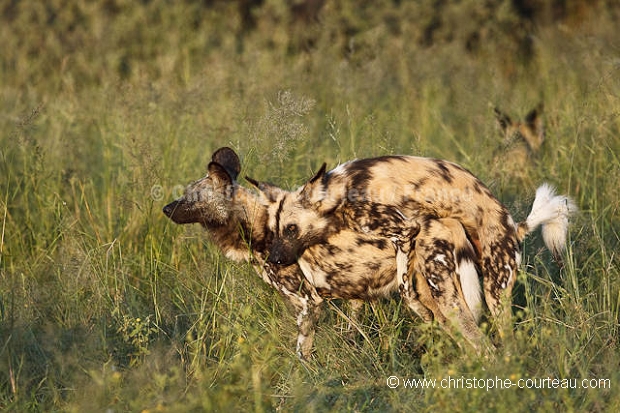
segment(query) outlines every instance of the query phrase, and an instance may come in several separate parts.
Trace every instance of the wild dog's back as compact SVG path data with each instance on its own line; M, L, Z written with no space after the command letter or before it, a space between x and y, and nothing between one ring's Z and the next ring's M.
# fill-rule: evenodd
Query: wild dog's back
M499 244L518 250L514 223L507 209L497 200L483 183L467 170L453 163L444 160L407 156L389 156L348 162L329 172L321 171L305 185L283 200L279 208L278 231L274 248L283 247L282 257L283 264L299 255L300 250L312 245L320 236L348 227L362 233L370 233L405 243L415 231L421 218L432 217L441 218L450 217L458 220L464 227L482 256L485 249L497 248ZM291 235L291 228L297 232ZM291 245L278 245L285 242Z

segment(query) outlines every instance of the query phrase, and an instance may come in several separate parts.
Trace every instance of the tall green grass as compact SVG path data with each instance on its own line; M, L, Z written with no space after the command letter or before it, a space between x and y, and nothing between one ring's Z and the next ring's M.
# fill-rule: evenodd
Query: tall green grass
M618 407L618 324L620 308L620 283L618 270L620 175L620 82L613 8L594 7L581 22L543 25L531 33L533 55L526 64L508 29L517 21L509 2L498 2L494 17L485 18L485 10L449 3L443 15L447 23L430 46L424 44L421 29L436 13L428 3L383 2L358 7L328 1L320 25L297 31L288 20L285 2L274 0L255 10L258 24L254 31L242 34L234 3L222 2L207 8L198 3L132 2L14 3L2 10L0 193L0 408L10 411L206 411L232 409L304 411L519 410L615 411ZM572 225L564 269L558 269L536 234L526 240L524 264L514 296L515 332L495 358L479 359L464 352L435 325L419 323L397 300L366 304L359 335L353 344L345 333L347 303L329 302L316 335L316 359L301 363L294 354L295 323L280 297L260 280L249 265L229 262L217 251L201 228L175 226L160 212L163 205L177 196L187 183L204 175L212 151L227 144L242 155L243 173L293 189L326 161L330 167L352 158L400 152L456 160L482 178L519 219L525 218L537 184L547 180L575 199L582 210ZM541 100L545 104L546 142L522 178L508 176L502 167L510 158L492 162L502 140L492 118L495 105L519 117ZM388 376L404 378L541 378L610 379L612 389L389 389ZM485 21L478 48L466 53L463 39Z

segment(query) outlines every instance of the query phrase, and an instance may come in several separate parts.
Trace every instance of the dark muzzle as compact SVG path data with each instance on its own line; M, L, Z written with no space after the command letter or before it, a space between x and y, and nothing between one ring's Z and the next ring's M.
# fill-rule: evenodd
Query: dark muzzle
M172 202L163 207L163 212L167 217L171 217L178 203L176 200Z
M273 243L269 252L267 260L269 263L283 266L287 266L295 263L298 257L297 250L293 245L284 242L280 239L276 239Z

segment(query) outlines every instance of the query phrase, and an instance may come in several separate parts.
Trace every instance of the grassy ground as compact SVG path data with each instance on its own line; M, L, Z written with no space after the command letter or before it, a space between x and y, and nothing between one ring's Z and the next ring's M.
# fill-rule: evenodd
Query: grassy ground
M236 3L148 2L17 2L2 6L0 79L0 409L15 411L180 411L241 410L268 411L379 410L614 411L618 410L620 280L618 271L620 175L620 57L614 9L574 9L566 18L533 27L522 26L509 2L497 1L491 11L474 2L450 2L440 14L444 24L427 39L437 15L430 2L372 2L355 7L327 1L320 25L289 22L285 2L272 0L253 10L257 27L244 31ZM279 296L260 281L249 265L228 262L211 244L200 227L176 227L160 212L163 205L176 197L187 183L202 176L212 151L227 144L241 153L244 173L292 189L325 162L330 166L352 158L397 153L435 156L457 161L482 178L519 219L524 219L537 184L547 180L575 198L582 211L573 224L565 269L558 269L536 235L527 239L525 261L514 296L515 334L494 360L479 360L462 353L437 326L420 324L397 300L367 304L363 316L364 337L351 344L344 334L346 303L329 303L316 337L316 359L302 364L294 354L295 324ZM518 118L541 101L545 104L546 142L523 176L512 176L493 117L494 104ZM479 380L506 379L575 379L578 388L486 389ZM404 388L404 379L436 379L436 388ZM440 389L441 379L470 379L468 389ZM402 380L395 390L386 385L390 375Z

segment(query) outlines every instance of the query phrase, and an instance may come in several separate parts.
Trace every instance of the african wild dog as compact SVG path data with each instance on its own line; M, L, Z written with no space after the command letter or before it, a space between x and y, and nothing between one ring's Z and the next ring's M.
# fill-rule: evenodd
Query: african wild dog
M207 230L214 242L228 258L237 261L249 261L265 282L275 287L292 307L297 315L298 331L298 354L309 357L318 309L307 305L307 301L314 300L315 293L308 284L303 282L303 276L297 264L279 268L275 271L269 272L264 269L265 258L273 236L267 227L267 208L260 203L257 195L238 185L236 179L241 169L238 156L232 149L225 147L214 152L205 177L194 182L187 187L183 196L165 206L162 212L177 224L199 223Z
M540 103L526 115L523 122L517 121L513 121L508 115L504 113L498 108L494 108L496 118L504 137L504 146L511 149L518 144L525 144L524 151L534 154L540 149L545 137L544 125L541 117L543 110L543 104Z
M289 265L297 261L304 251L332 234L348 228L360 233L390 239L397 247L397 258L407 254L408 258L396 260L401 263L397 271L406 275L416 275L403 270L402 262L414 262L418 251L419 235L425 231L425 225L433 220L448 218L459 222L474 250L477 265L482 275L486 305L499 324L500 331L507 331L510 320L507 307L521 260L520 245L527 234L542 224L543 238L555 256L559 255L565 244L569 215L576 210L575 204L566 196L556 196L552 187L545 184L538 188L531 212L526 220L516 225L508 211L473 174L456 164L443 160L406 156L386 156L348 162L326 173L324 164L317 174L296 191L280 200L275 218L275 236L268 259L275 264ZM415 276L423 276L434 298L442 297L446 292L433 281L433 269ZM445 256L435 256L434 262L441 261Z
M540 150L545 138L545 132L542 118L543 104L540 103L526 115L523 121L514 121L506 114L501 111L496 107L494 110L497 122L503 137L503 142L494 155L494 164L497 172L512 178L523 178L528 164L531 164Z
M463 334L474 346L478 346L479 335L476 324L481 304L480 289L471 254L467 253L469 242L463 237L454 241L452 235L435 234L431 237L423 233L419 235L419 254L412 266L421 269L432 255L434 243L444 250L445 256L435 264L447 268L443 273L438 271L434 282L443 286L444 290L455 292L452 296L434 303L429 294L418 301L418 293L410 281L406 282L396 273L396 255L393 246L383 238L346 229L330 235L305 251L299 262L288 266L264 265L273 235L268 224L275 214L274 208L289 193L277 187L252 181L261 191L259 196L236 183L240 168L239 159L232 149L222 148L214 153L208 168L208 175L188 186L183 196L164 207L163 212L177 224L200 223L210 233L214 241L227 257L239 261L250 261L264 280L278 290L296 313L298 327L297 354L304 358L310 357L315 327L324 298L341 298L353 300L354 308L359 308L360 301L388 296L398 290L407 305L427 321L436 316L441 323L446 319L441 312L457 307L465 323L457 323ZM428 226L441 225L439 221ZM445 225L451 225L447 219Z
M485 350L482 334L478 327L483 307L481 287L475 263L475 252L462 227L456 220L447 219L428 219L416 235L415 247L409 257L397 253L391 241L373 234L363 233L344 227L321 238L321 234L316 234L313 245L309 246L297 260L306 278L316 289L321 297L367 299L385 296L397 290L405 304L425 321L437 320L453 338L460 334L479 352ZM260 189L269 208L270 229L278 228L277 217L284 200L293 194L280 188L246 178ZM445 294L437 296L427 286L428 279ZM272 263L275 269L279 266Z

